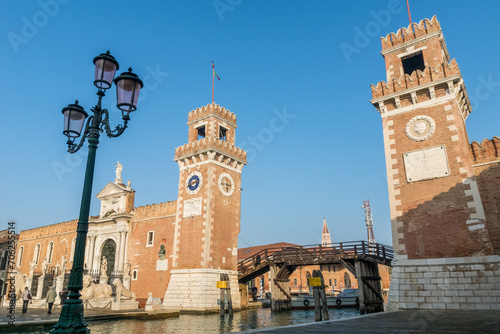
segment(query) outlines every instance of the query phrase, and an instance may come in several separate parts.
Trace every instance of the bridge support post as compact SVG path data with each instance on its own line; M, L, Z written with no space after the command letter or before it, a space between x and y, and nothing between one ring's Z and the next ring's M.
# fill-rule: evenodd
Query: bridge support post
M291 309L291 297L289 293L289 274L285 263L281 268L274 264L270 264L270 271L269 275L270 279L271 299L271 311L278 311L287 310Z
M378 312L383 312L383 299L381 287L381 277L380 277L377 263L361 260L355 261L355 266L358 283L359 301L359 308L360 314L366 314Z

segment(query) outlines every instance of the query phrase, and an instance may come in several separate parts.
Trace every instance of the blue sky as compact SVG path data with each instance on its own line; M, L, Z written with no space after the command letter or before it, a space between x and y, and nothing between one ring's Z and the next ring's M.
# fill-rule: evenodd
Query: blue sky
M370 103L370 85L386 79L379 37L409 24L405 1L319 1L275 0L143 1L107 1L41 0L41 1L0 1L0 69L1 77L0 144L2 160L0 166L0 225L15 219L18 231L78 218L87 151L69 155L62 132L62 108L78 99L88 111L97 101L93 84L93 57L109 49L120 64L120 72L130 66L146 82L137 111L133 113L129 128L120 138L112 139L102 136L97 155L93 195L114 179L116 161L123 163L123 180L131 180L136 193L136 206L177 200L178 166L173 160L174 148L187 142L187 112L211 102L211 60L215 62L221 81L216 82L215 101L238 115L237 145L249 151L249 161L242 174L241 238L240 247L284 241L302 244L320 243L323 216L327 219L334 242L366 239L362 201L368 198L372 204L376 240L391 245L390 221L381 119ZM500 51L498 17L500 1L425 1L410 1L413 22L437 15L452 58L456 58L475 108L467 121L470 140L478 141L498 135L500 92ZM104 106L111 110L111 122L116 125L122 119L114 104L115 92L112 88L104 99ZM91 215L99 214L99 201L93 196ZM355 52L345 52L348 44Z

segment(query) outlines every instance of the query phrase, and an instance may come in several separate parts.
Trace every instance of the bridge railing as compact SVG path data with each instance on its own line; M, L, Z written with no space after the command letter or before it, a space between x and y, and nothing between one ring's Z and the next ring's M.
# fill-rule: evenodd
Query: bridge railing
M269 262L280 263L289 263L309 265L318 262L330 260L350 259L363 257L379 261L385 264L390 264L393 258L393 247L378 243L370 243L366 241L350 241L348 242L333 243L326 245L317 245L293 246L269 248L262 250L243 260L239 261L238 266L238 271L242 273L253 271L268 265Z

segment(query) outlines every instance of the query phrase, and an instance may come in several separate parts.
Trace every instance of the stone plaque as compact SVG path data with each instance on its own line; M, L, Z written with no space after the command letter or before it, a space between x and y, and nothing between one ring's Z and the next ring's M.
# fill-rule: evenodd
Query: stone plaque
M168 260L166 259L162 260L157 260L156 270L159 271L164 271L168 270Z
M406 153L403 154L407 182L412 182L426 180L448 176L450 175L447 159L446 150L444 145L420 150Z
M185 218L197 216L201 215L202 207L202 199L203 198L199 197L198 198L194 198L187 200L184 201L183 206L183 218Z

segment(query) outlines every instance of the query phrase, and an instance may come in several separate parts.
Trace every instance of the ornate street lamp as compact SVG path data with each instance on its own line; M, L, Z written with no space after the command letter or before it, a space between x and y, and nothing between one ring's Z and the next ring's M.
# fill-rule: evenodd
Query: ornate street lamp
M64 117L64 129L63 134L67 136L68 152L73 153L77 152L88 138L89 147L85 177L79 218L77 229L77 235L72 269L70 275L68 288L70 292L62 308L59 320L51 332L61 333L74 332L90 333L84 318L84 310L80 292L83 288L83 269L91 196L95 162L96 149L99 142L100 132L106 131L107 137L118 137L124 132L130 119L129 114L137 109L137 103L140 89L143 87L143 83L136 74L132 73L131 68L114 79L115 73L119 68L119 64L108 51L94 58L95 72L95 79L94 84L97 88L98 102L91 110L94 114L87 118L88 114L77 102L70 104L62 110ZM119 124L113 131L109 124L109 110L101 108L101 101L107 89L111 88L113 81L117 88L117 106L122 112L123 125ZM82 133L83 128L83 135L78 144L74 142Z

